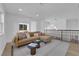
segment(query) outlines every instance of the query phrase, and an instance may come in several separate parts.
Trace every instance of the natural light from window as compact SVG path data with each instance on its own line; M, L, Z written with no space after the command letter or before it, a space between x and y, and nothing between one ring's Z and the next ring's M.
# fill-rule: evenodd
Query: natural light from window
M1 11L0 14L0 35L4 34L4 15Z
M53 29L57 30L57 27L54 25L53 24L49 25L46 29L52 29L53 31Z

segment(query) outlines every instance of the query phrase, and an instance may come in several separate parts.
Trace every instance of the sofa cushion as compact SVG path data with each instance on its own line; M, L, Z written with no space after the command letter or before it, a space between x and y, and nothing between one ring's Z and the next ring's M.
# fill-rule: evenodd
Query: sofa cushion
M26 33L27 39L30 38L30 34L28 33Z
M20 32L19 34L18 32L18 39L20 40L28 37L26 35L24 32Z
M34 35L39 36L41 36L45 34L41 32L40 32L34 32Z
M39 36L41 37L39 38L45 42L50 42L51 40L51 36Z
M34 36L39 36L39 34L38 33L34 33Z
M31 38L32 37L34 36L34 32L29 32Z

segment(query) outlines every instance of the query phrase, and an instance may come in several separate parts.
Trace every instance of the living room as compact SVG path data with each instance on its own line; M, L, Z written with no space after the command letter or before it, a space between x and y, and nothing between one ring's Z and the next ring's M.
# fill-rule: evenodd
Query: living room
M2 25L0 25L0 40L1 38L0 43L0 55L2 55L6 45L6 43L14 41L13 40L13 39L20 30L22 30L22 28L23 28L27 29L28 32L41 32L43 33L51 36L51 35L57 38L58 39L62 38L62 34L63 36L63 40L68 41L70 41L69 38L71 38L70 36L71 32L72 34L76 34L75 35L74 37L78 39L76 40L79 41L78 37L79 39L78 31L79 33L78 29L79 31L78 25L79 27L79 15L78 17L79 13L79 4L77 3L65 3L67 4L61 3L54 3L56 4L52 3L28 3L30 4L26 3L0 3L0 13L1 11L0 15L1 13L0 19L1 17L0 23L1 21ZM65 32L68 30L70 32ZM73 33L73 29L75 32ZM38 55L42 53L42 52L38 54ZM63 54L62 52L61 56ZM65 37L68 37L68 39L67 38ZM63 31L63 35L62 33ZM51 55L50 53L49 55ZM22 27L21 26L22 24ZM26 27L23 27L24 26Z

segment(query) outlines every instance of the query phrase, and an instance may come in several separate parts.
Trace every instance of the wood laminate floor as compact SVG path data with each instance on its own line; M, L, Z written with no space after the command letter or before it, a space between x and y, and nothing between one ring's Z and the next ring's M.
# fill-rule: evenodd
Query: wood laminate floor
M75 43L70 43L69 49L68 50L66 56L79 56L79 44Z
M2 54L2 56L12 56L13 54L13 47L11 42L7 43Z
M79 44L75 43L70 43L69 41L69 46L67 52L66 51L66 56L79 56ZM11 43L7 43L3 52L2 56L12 56L13 53L12 49L13 51ZM25 52L24 49L23 51ZM18 52L18 49L17 50ZM29 49L28 50L29 52Z

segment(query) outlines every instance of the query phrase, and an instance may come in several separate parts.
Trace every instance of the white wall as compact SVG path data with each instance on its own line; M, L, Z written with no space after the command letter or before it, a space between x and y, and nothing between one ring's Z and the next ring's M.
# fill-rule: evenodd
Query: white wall
M45 21L41 21L40 25L41 25L41 31L43 31L43 33L45 28L48 29L48 28L53 30L54 29L54 26L57 28L57 30L67 30L67 29L70 29L70 30L79 30L79 18L78 17L74 18L70 16L70 18L62 18L62 17L59 18L59 17L56 17L56 19L53 19L52 17L51 18L45 19ZM73 32L73 33L72 32L69 32L67 31L63 33L63 40L70 41L70 39L72 39L72 37L75 38L75 36L77 36L78 35L78 40L79 40L79 35L78 35L78 32ZM61 37L61 34L58 31L57 32L54 31L54 32L49 31L49 32L46 32L49 33L50 35L57 36L57 37ZM51 26L51 25L54 25L54 26ZM65 16L64 14L63 16ZM47 22L46 20L48 20ZM71 36L73 36L71 37ZM71 34L72 33L72 34Z
M5 34L5 33L2 35L0 35L0 56L2 53L6 43ZM0 4L0 12L4 13L4 10L2 4ZM5 24L4 23L4 25L5 25ZM4 31L5 31L5 30L4 29Z
M52 24L59 30L64 29L62 30L66 29L66 20L61 18L57 19L54 20L53 18L51 22L53 22L49 25L53 25ZM49 27L49 26L48 25L48 27ZM52 26L52 28L53 28L53 27Z
M0 38L0 54L1 56L4 49L6 42L5 35L1 35Z
M6 16L6 26L5 24L6 30L6 34L7 42L13 41L12 40L14 36L15 36L19 29L18 26L19 28L19 23L25 23L29 24L29 27L30 31L36 31L37 30L36 27L36 21L33 21L32 19L21 17L20 18L18 14L18 17L16 14L16 16L12 14L7 13Z
M66 28L72 30L79 30L79 20L77 19L68 19L66 23Z
M36 28L37 23L35 21L31 21L31 27L30 31L32 32L36 32L37 30L37 26Z
M58 30L62 30L66 29L66 19L60 18L55 19L51 18L50 19L46 19L46 20L40 22L41 27L41 31L44 31L46 29L56 29L54 27L54 26L58 29ZM53 26L52 26L50 25L55 25Z
M66 25L67 29L74 30L79 30L79 19L75 18L76 19L68 19L66 23L68 23ZM72 34L73 35L77 36L78 34L78 41L79 39L79 31L73 31Z

